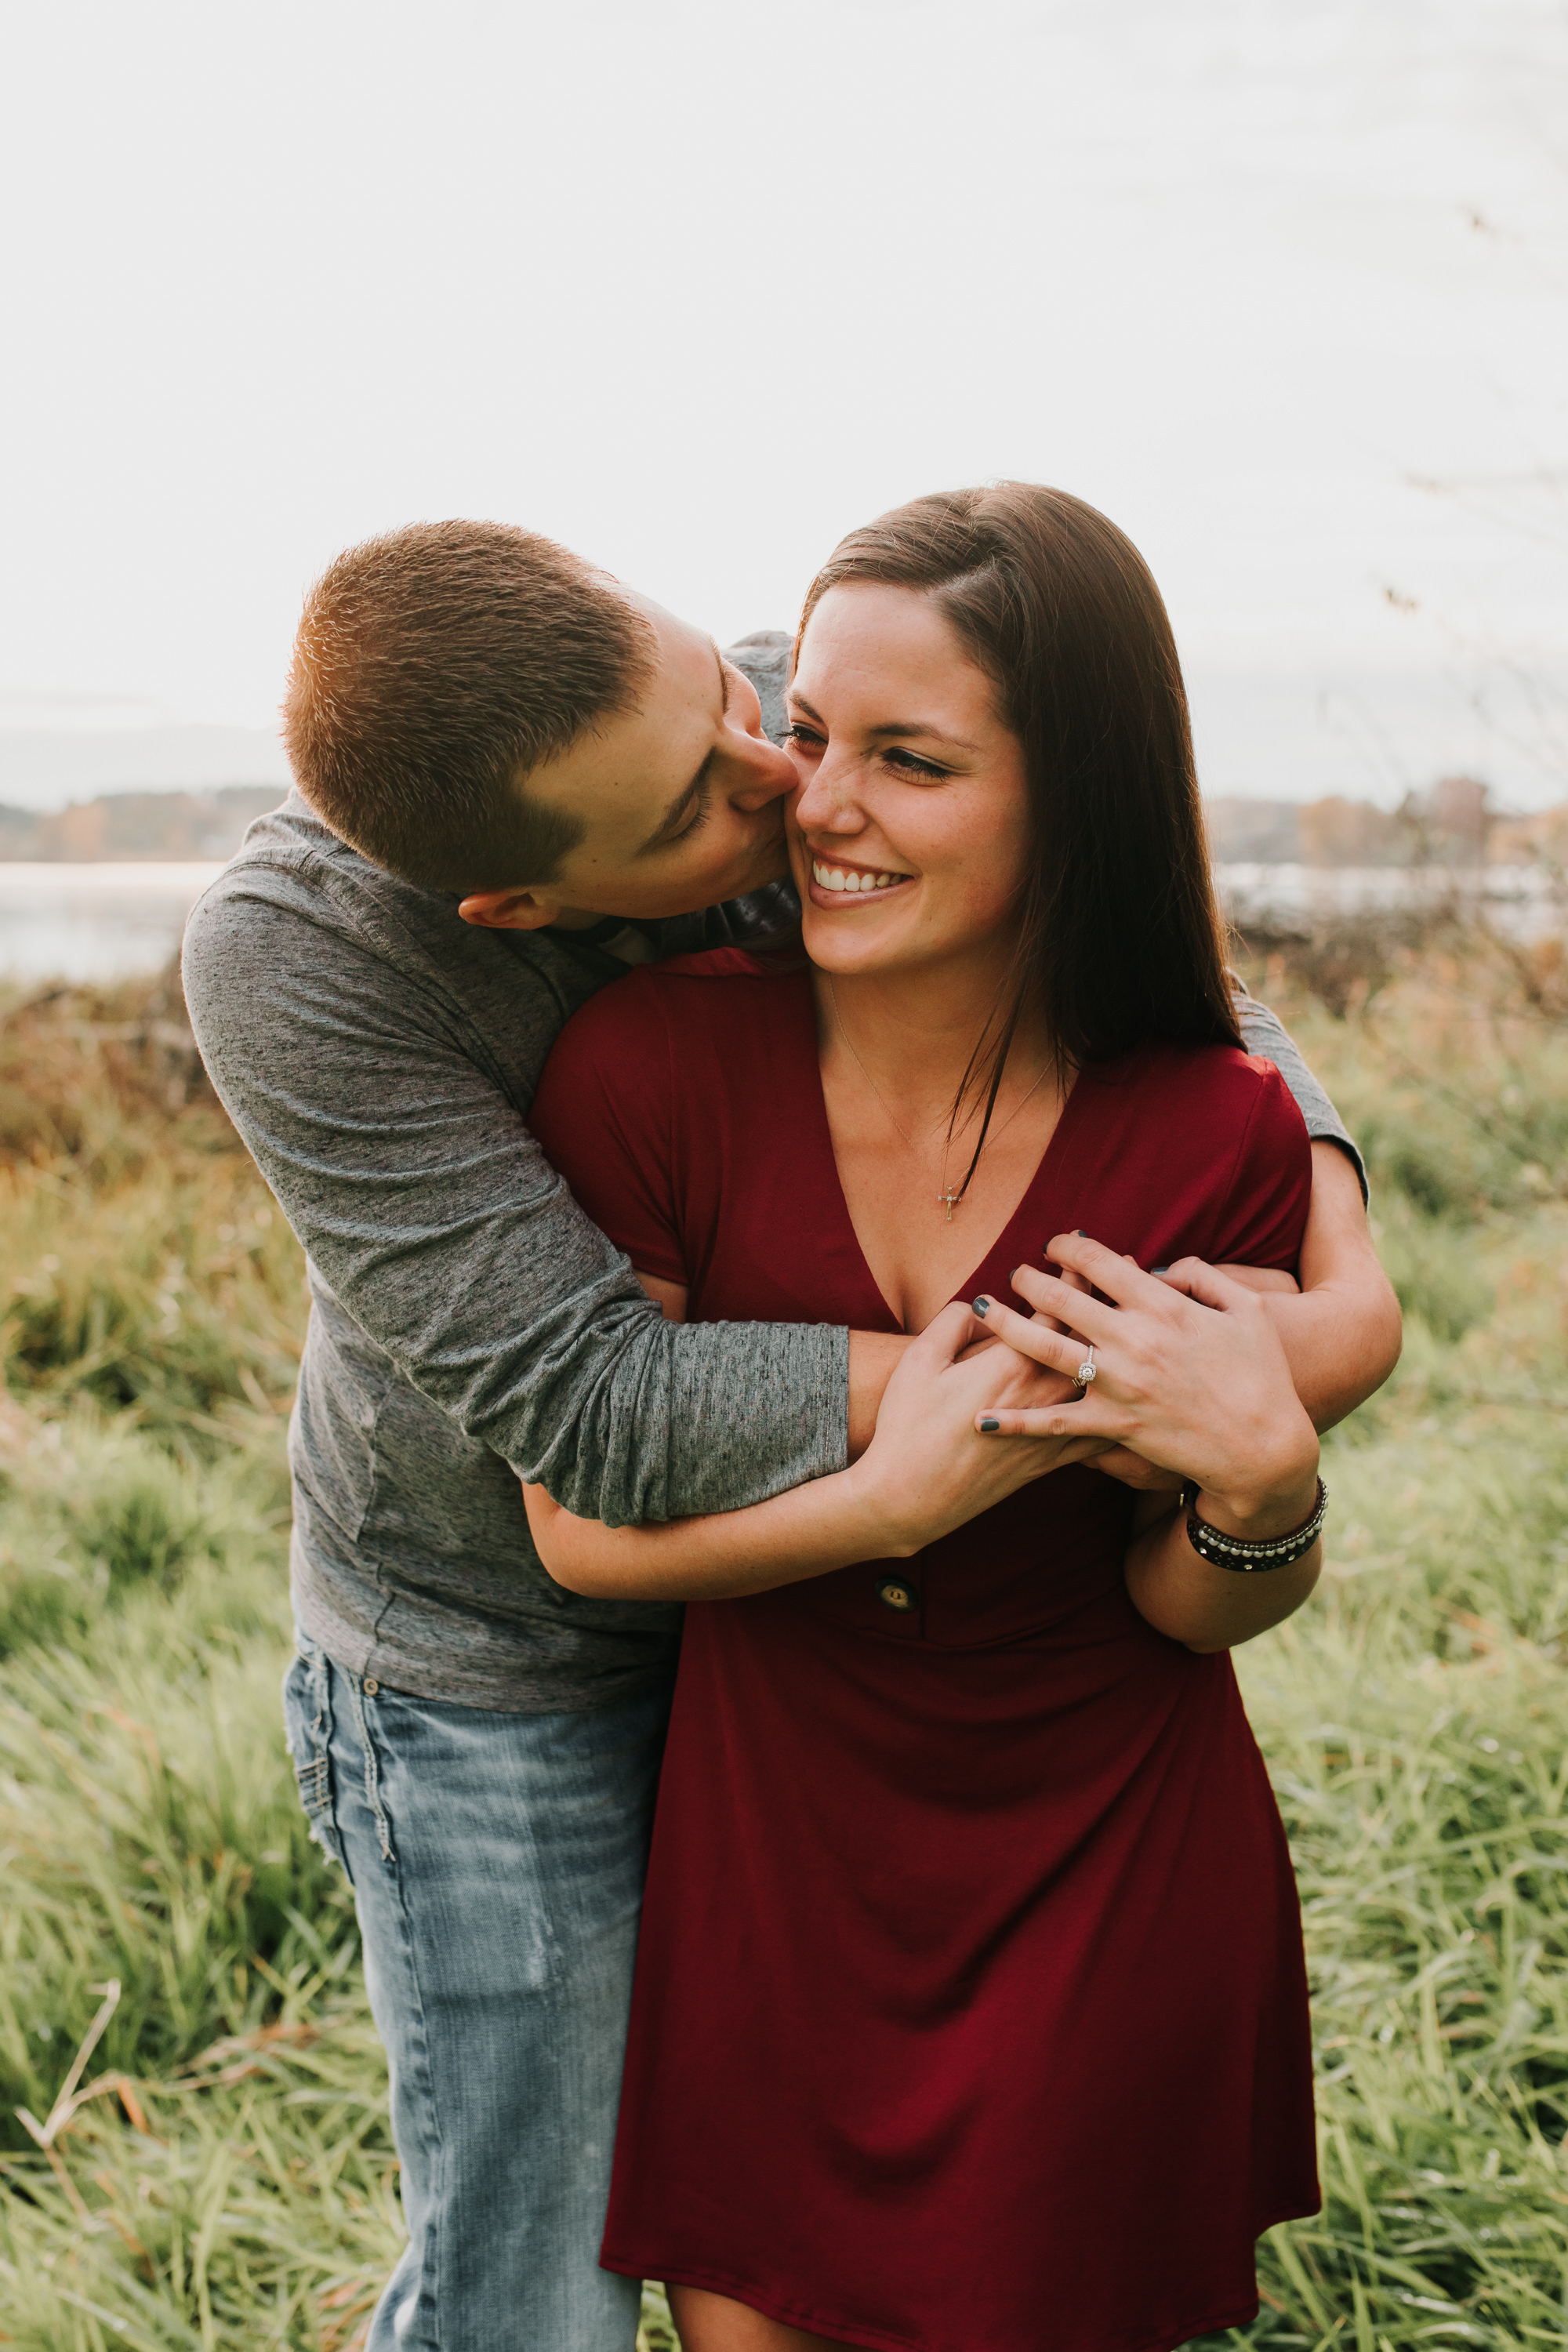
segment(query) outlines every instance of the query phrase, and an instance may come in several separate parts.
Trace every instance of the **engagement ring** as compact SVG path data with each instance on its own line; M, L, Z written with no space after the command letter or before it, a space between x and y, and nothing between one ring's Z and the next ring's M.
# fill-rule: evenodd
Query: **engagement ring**
M1084 1390L1096 1380L1097 1374L1094 1360L1094 1346L1090 1344L1084 1360L1079 1366L1074 1377L1076 1385Z

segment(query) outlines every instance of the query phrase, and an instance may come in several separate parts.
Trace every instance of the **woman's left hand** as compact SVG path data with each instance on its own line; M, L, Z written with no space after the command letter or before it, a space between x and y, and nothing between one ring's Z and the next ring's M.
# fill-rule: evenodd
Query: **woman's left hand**
M1003 1434L1098 1436L1191 1482L1204 1490L1204 1512L1238 1534L1272 1531L1307 1517L1315 1493L1318 1437L1296 1393L1282 1346L1259 1295L1192 1257L1155 1276L1081 1234L1052 1239L1046 1255L1064 1275L1022 1266L1014 1271L1012 1286L1037 1311L1028 1317L988 1297L974 1303L990 1331L1037 1362L1074 1378L1093 1347L1094 1378L1079 1398L1039 1410L996 1407L979 1424ZM1104 1294L1108 1306L1080 1284Z

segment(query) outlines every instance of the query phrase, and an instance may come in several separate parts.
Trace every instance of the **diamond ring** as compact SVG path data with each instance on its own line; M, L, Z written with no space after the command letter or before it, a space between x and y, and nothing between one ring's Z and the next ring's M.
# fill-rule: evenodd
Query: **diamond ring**
M1094 1346L1090 1343L1085 1360L1079 1365L1074 1377L1075 1382L1080 1389L1085 1389L1096 1380L1097 1370L1094 1360Z

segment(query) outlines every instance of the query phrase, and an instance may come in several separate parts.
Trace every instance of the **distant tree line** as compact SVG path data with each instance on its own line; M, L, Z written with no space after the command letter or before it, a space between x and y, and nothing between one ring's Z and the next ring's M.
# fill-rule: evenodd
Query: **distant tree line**
M110 793L45 814L0 804L0 861L92 863L129 861L187 862L227 859L237 850L246 829L255 817L277 806L284 793L275 784L229 786L203 794L178 792Z
M1508 816L1494 806L1489 786L1467 775L1441 779L1425 792L1408 793L1394 810L1336 795L1304 803L1222 796L1205 802L1214 855L1222 863L1305 866L1321 868L1438 866L1460 868L1486 864L1523 865L1544 859L1560 866L1568 858L1568 803L1528 817Z

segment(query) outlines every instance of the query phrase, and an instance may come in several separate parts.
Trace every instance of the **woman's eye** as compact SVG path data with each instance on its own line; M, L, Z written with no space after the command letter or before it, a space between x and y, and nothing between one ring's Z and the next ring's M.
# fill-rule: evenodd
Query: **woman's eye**
M948 781L952 772L903 749L895 747L884 753L885 763L904 774L938 781Z
M934 781L948 781L951 771L902 748L892 747L882 753L883 763L906 778ZM826 740L823 734L805 722L795 721L787 726L784 739L808 753L818 754L825 750Z

